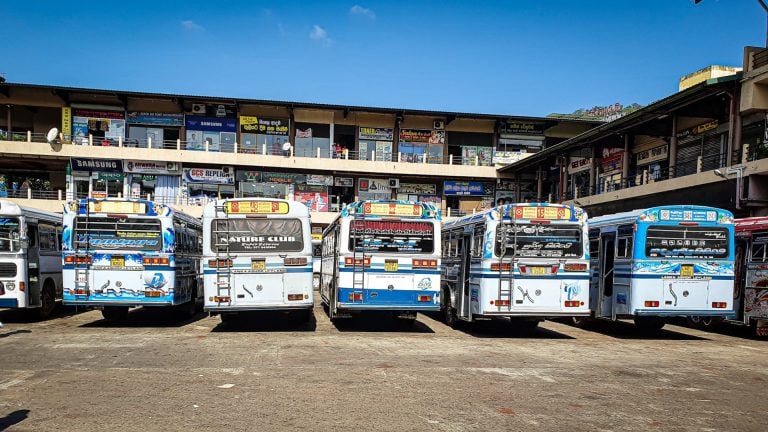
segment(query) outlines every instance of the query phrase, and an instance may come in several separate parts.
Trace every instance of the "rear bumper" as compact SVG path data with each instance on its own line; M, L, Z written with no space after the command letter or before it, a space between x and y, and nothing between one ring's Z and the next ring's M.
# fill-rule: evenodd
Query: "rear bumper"
M576 311L572 312L562 311L486 311L481 314L473 314L473 317L536 317L547 318L566 317L591 316L591 312L587 310L585 311Z
M365 303L337 303L337 308L350 311L357 310L386 310L409 311L440 311L440 305L429 304L427 305L401 304L387 304Z
M314 308L312 303L292 304L261 305L254 305L240 306L236 305L218 306L204 306L204 311L214 313L228 313L254 311L276 311L305 310Z
M699 316L714 317L720 317L725 318L734 316L735 312L734 310L719 310L715 311L711 310L657 310L639 309L634 311L634 315L639 316L650 316L673 317Z
M18 308L18 299L14 298L3 298L5 299L0 299L0 308Z
M170 300L156 301L147 301L145 302L133 300L121 301L103 300L67 299L65 298L62 303L66 306L78 306L101 307L117 306L140 307L151 307L155 306L157 307L178 305L180 303L175 303Z

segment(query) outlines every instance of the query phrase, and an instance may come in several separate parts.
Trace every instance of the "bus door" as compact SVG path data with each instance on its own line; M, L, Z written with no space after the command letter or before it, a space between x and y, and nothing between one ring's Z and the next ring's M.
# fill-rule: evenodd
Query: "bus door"
M27 228L28 245L27 252L27 270L28 288L29 292L28 297L28 306L41 306L40 284L39 282L40 276L40 267L39 263L40 259L39 253L38 224L28 223Z
M459 303L456 307L457 312L461 318L470 318L471 296L470 276L471 270L471 253L470 249L472 240L472 233L464 233L459 239L458 250L461 258L460 267L458 274L461 288L461 292L457 296L457 302Z
M733 300L733 305L736 315L733 319L740 321L745 320L744 313L744 295L746 286L747 260L748 241L738 237L735 242L735 254Z
M616 233L610 233L602 234L600 238L600 269L599 273L600 277L599 284L598 309L595 316L615 319L613 307L614 287L614 268Z

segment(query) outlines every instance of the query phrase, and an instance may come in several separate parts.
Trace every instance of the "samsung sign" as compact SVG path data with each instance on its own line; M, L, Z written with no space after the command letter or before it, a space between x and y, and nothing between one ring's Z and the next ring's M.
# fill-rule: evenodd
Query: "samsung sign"
M122 160L101 159L83 158L71 158L71 167L72 171L101 172L108 172L123 173L123 165Z

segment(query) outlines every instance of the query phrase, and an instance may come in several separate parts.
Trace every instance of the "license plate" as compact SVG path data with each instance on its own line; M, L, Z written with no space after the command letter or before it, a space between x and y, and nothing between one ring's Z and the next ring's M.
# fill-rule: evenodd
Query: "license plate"
M534 275L546 275L546 268L544 267L532 267L531 270L531 274Z
M694 273L694 269L693 265L683 265L681 266L680 275L682 277L693 277Z
M125 257L111 257L111 266L116 267L124 267L125 265Z
M252 270L255 271L262 271L262 272L266 270L266 263L263 259L258 261L252 261Z
M388 272L397 272L398 270L398 262L385 262L385 271Z

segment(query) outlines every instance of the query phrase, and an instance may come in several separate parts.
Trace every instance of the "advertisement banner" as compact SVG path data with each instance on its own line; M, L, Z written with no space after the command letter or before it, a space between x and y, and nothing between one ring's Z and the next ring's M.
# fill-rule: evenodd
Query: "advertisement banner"
M494 164L510 164L518 161L522 159L526 153L524 153L517 151L497 151L499 150L493 152L493 158L492 160Z
M303 174L274 173L272 172L262 172L262 181L268 183L293 184L302 183L306 183L307 176Z
M384 141L392 141L394 136L394 128L381 128L363 127L359 127L359 139L363 140Z
M492 185L481 182L469 181L444 181L444 195L467 196L480 196L493 195L493 189Z
M85 158L71 158L71 167L72 171L103 172L108 172L123 173L123 165L122 160L99 159Z
M311 211L326 212L328 211L328 194L325 192L310 192L294 191L294 200L305 204Z
M176 162L143 161L136 160L125 160L125 173L156 174L162 175L181 174L180 163Z
M668 157L668 145L665 145L657 147L644 151L637 153L637 165L649 164L650 163L662 160L666 160Z
M354 185L354 180L353 178L343 177L334 177L334 186L341 187L353 187Z
M66 137L72 137L72 111L70 107L62 107L62 128L61 133Z
M412 194L425 195L436 195L436 185L432 184L420 184L404 183L400 183L400 187L398 189L398 193Z
M187 130L223 132L237 132L236 126L237 120L235 119L209 117L187 116L185 123Z
M570 157L568 168L568 174L574 174L580 172L585 171L590 169L591 162L591 158Z
M306 185L314 185L329 186L333 185L333 176L317 175L306 175Z
M429 143L432 136L432 130L403 129L401 129L400 134L400 141L403 142Z
M240 116L240 129L241 133L261 134L265 135L288 136L289 132L288 119L277 119L252 116Z
M183 180L189 183L223 184L234 184L234 171L232 167L222 167L221 169L211 168L183 168Z
M443 130L432 130L431 133L429 140L429 144L444 144L445 142L445 131Z
M358 183L359 191L367 192L384 193L391 193L391 188L389 187L389 183L388 179L375 179L359 178Z
M125 115L123 111L98 111L94 110L74 109L71 116L78 117L83 117L97 119L106 119L123 120L125 119Z
M305 129L296 129L296 138L312 138L312 128L307 128Z
M128 113L127 118L127 123L132 124L154 125L165 126L180 127L184 125L184 118L183 114L175 113L162 113L140 112L133 111Z

